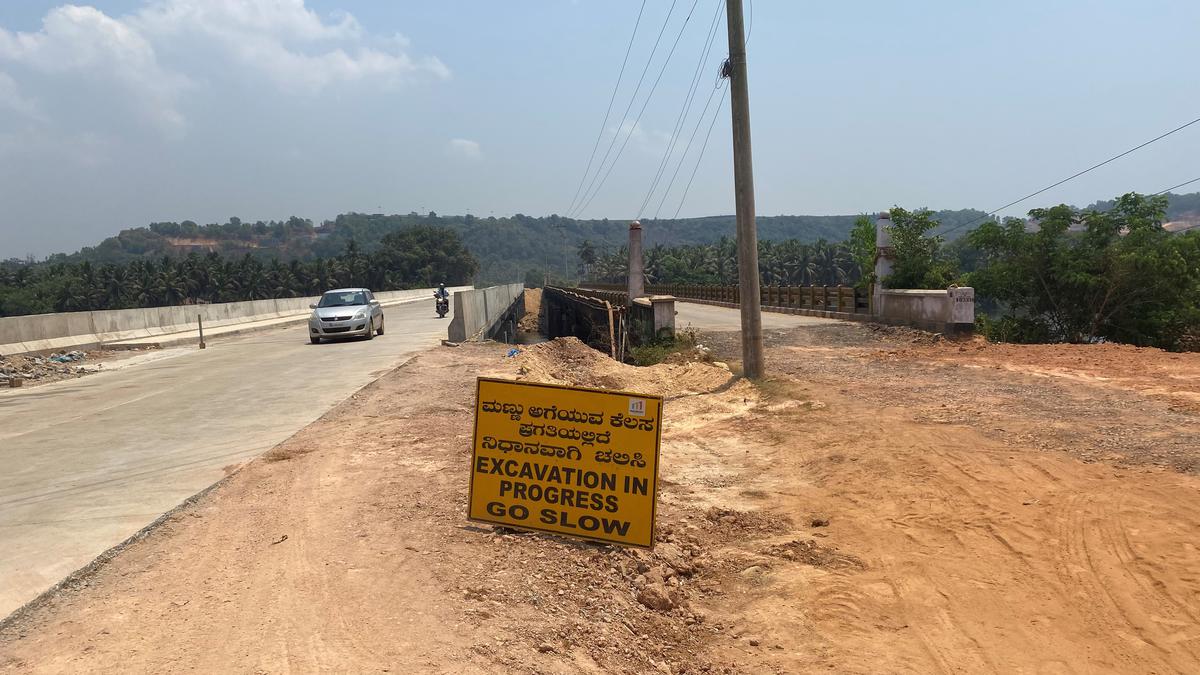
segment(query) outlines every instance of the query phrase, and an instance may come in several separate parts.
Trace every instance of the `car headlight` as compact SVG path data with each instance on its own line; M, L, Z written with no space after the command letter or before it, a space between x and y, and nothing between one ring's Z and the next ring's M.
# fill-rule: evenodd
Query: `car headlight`
M354 320L362 320L367 318L367 309L360 309L354 316Z

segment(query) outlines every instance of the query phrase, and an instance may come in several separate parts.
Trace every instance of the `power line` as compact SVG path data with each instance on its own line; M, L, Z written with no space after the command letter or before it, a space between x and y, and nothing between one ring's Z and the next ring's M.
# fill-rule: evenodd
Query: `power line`
M572 199L568 211L575 203L590 171L611 112L614 101L619 89L628 60L644 11L647 0L643 0L622 62L618 78L614 86L606 112L598 133L583 175L580 181L575 194Z
M694 12L700 0L694 0L693 4L689 10L653 84L648 92L643 104L612 161L605 171L603 160L595 177L600 179L597 184L593 178L594 191L591 184L585 192L585 201L576 211L577 215L586 209L602 189L635 132L664 74ZM623 129L619 127L613 139L614 144ZM600 171L604 171L603 177L600 177Z
M1200 177L1197 177L1166 189L1159 191L1152 196L1157 196L1166 193L1168 193L1179 188L1184 187L1193 183L1200 182Z
M654 83L649 91L645 100L625 139L603 177L578 212L582 212L599 193L622 155L647 108L678 45L699 1L695 0L687 15Z
M723 65L721 75L718 79L718 86L711 92L704 109L697 120L697 123L673 173L672 177L663 193L653 218L657 219L680 171L715 93L720 86L720 80L725 77ZM685 201L700 164L714 125L719 114L727 91L723 91L721 100L718 104L713 120L708 130L695 166L673 217L677 218ZM754 21L754 11L753 0L748 0L750 12L749 21L746 34L745 43L748 47L751 38ZM724 0L721 0L721 5L725 4Z
M649 56L624 112L623 111L621 123L617 127L602 159L595 175L582 194L586 196L591 190L611 152L623 128L647 74L649 70L678 0L672 0L668 13L658 34ZM577 204L573 202L567 213L568 216L578 211ZM587 173L583 178L587 179Z
M748 0L749 10L749 18L747 31L745 41L746 46L748 47L751 39L754 20L754 9L753 0Z
M639 208L637 218L641 218L662 178L678 143L688 115L695 100L695 96L700 82L703 65L708 58L715 40L717 26L724 0L718 0L716 9L708 31L706 42L702 49L684 104L677 119L668 144L650 187Z
M673 129L670 140L661 160L653 180L638 210L637 218L641 218L663 176L678 142L696 95L702 75L704 62L708 59L715 41L717 27L723 5L723 0L718 0L716 10L711 21L706 40L703 46L688 92Z
M722 89L721 82L711 90L704 107L698 118L682 154L680 156L673 173L661 197L654 216L656 220L666 201L684 164L697 135L702 126L712 102L717 92Z
M694 169L685 188L679 204L672 218L677 219L699 167L713 129L718 118L726 96L729 90L727 85L723 91L720 101L717 107L712 121L706 134L704 142L701 147Z
M991 211L984 215L951 228L940 233L941 236L986 219L1005 209L1027 200L1090 172L1182 130L1200 122L1200 118L1195 119L1112 157L1039 190Z

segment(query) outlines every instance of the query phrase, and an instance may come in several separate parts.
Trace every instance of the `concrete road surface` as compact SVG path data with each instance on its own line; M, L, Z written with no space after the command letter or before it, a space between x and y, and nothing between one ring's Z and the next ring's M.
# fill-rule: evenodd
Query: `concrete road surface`
M74 380L0 393L0 613L3 617L190 496L223 477L225 468L257 455L287 438L373 379L445 337L450 318L436 319L432 301L385 307L386 334L369 341L360 339L310 346L305 324L213 341L207 350L174 349L140 365Z
M740 310L687 302L676 302L676 328L681 331L690 325L701 330L715 332L740 330ZM841 320L785 314L765 311L761 313L763 330L786 329L801 326L826 325L840 323Z

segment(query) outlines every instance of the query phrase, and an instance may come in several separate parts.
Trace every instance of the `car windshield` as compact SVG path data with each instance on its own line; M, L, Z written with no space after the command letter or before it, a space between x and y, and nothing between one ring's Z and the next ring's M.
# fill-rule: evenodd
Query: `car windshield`
M360 291L352 291L348 292L334 292L324 294L319 302L318 307L325 308L331 307L354 306L365 305L367 302L365 294Z

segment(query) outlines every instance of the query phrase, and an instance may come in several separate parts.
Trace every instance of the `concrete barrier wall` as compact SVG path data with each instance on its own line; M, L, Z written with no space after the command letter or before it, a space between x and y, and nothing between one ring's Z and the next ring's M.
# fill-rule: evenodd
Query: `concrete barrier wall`
M956 287L945 290L884 289L879 291L876 299L875 318L890 323L904 324L936 332L952 333L971 332L974 328L974 290L968 287Z
M481 337L488 337L495 328L514 313L514 306L519 305L519 310L524 311L524 284L510 284L506 285L453 293L453 318L448 329L448 339L454 342L460 342Z
M305 318L311 310L308 306L319 301L319 296L225 303L32 315L0 318L0 355L96 347L105 343L155 337L195 329L198 315L208 328L280 318ZM376 292L375 297L385 305L428 298L431 303L434 288ZM472 287L455 287L452 292L470 291Z
M883 318L930 324L945 322L948 318L948 298L946 290L919 290L897 289L880 291L880 305L878 309L878 315Z

